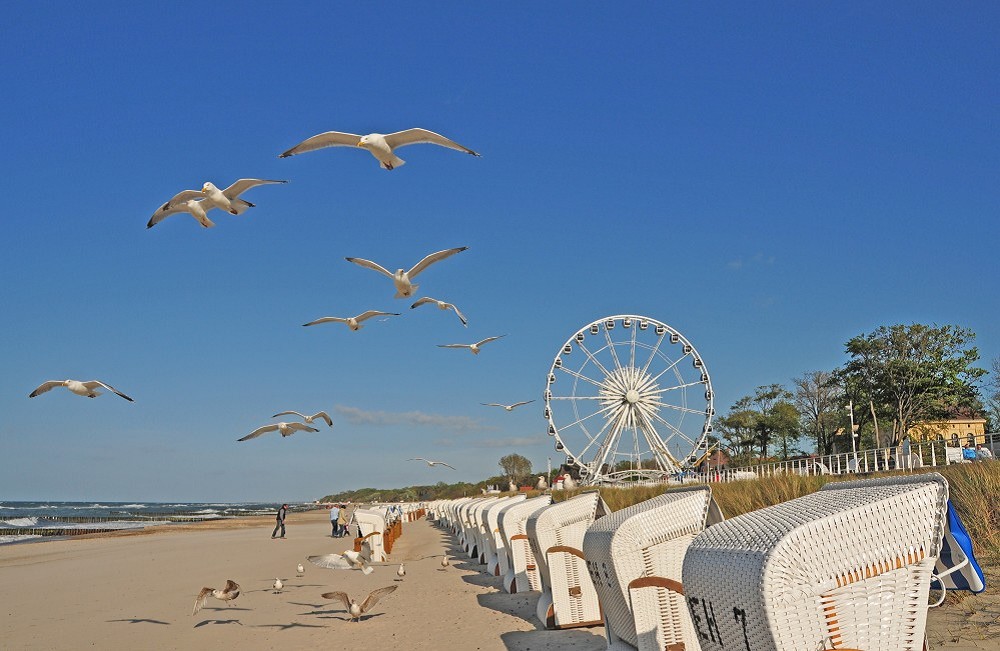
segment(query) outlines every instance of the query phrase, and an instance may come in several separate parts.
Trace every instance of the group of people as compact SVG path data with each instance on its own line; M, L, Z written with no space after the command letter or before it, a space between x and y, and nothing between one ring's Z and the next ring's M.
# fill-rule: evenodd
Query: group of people
M332 532L330 537L342 537L346 535L348 522L347 517L347 506L344 504L333 504L330 508L330 519Z
M977 443L974 448L968 443L963 449L963 460L970 461L985 461L992 460L994 457L990 449L983 445Z

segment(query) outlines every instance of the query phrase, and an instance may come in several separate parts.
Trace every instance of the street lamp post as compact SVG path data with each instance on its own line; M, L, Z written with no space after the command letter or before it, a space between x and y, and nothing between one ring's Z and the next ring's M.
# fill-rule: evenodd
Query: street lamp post
M853 410L853 401L849 400L848 406L850 422L850 431L852 454L855 463L854 470L856 474L859 470L858 457L856 447L856 436L854 427Z

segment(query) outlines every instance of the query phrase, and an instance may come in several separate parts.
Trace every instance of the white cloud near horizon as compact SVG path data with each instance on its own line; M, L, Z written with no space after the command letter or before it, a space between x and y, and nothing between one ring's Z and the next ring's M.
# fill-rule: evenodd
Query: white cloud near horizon
M436 427L459 433L495 430L495 427L485 425L479 421L470 417L434 414L417 411L403 412L368 411L353 407L341 405L336 405L333 409L351 423L357 425L389 426L404 425L420 427Z

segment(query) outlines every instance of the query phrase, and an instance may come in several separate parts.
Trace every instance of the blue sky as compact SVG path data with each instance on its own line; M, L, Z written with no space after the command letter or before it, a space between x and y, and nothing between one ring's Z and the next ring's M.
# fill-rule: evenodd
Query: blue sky
M376 5L149 4L20 5L7 10L0 85L4 90L0 169L4 193L0 338L0 495L3 499L300 500L350 488L480 479L496 472L499 456L517 451L542 468L553 452L538 402L510 413L479 405L540 398L551 359L573 331L604 315L633 312L673 325L697 346L711 372L719 413L755 387L844 363L843 342L889 322L953 323L974 329L985 366L1000 353L998 274L998 6L990 3L735 4L682 7L579 3ZM416 126L438 131L483 154L477 159L425 144L399 151L408 165L388 173L365 151L330 149L279 160L277 154L320 131L389 132ZM213 211L217 227L206 231L182 214L146 230L151 213L175 193L211 181L222 187L241 177L288 179L288 185L255 188L244 196L258 206L239 218ZM395 299L389 281L343 260L349 255L407 268L429 252L457 246L471 247L421 275L422 294L452 300L470 317L467 330L451 315ZM331 411L334 430L235 442L284 409ZM58 390L31 400L26 395L44 380L101 378L136 398L132 405L111 395L92 401ZM334 324L302 329L301 324L325 315L349 316L368 309L407 312L354 333ZM507 334L477 356L434 346ZM413 455L448 460L455 472L404 461Z

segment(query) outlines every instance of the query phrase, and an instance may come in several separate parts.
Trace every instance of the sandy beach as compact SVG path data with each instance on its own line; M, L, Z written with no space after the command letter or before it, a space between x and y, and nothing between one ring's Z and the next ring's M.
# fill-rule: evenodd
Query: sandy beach
M154 528L143 531L0 547L0 576L7 594L2 611L4 649L182 649L220 645L250 649L295 648L371 648L546 651L596 651L606 648L602 628L542 631L533 616L537 594L510 595L502 591L499 581L462 557L446 570L439 570L438 559L415 560L453 548L451 538L425 520L407 523L391 554L392 564L376 567L372 574L321 569L304 561L310 555L344 551L349 539L331 539L326 511L289 514L287 540L270 540L273 520L265 517ZM931 611L928 636L932 649L970 650L1000 649L1000 603L993 571L988 592ZM321 593L340 589L360 600L372 590L389 585L399 586L358 623L350 622L341 604L322 600ZM240 583L243 594L229 606L213 599L195 616L190 615L196 595L203 586L222 587L228 578ZM407 577L397 582L395 563L406 562ZM286 585L280 594L272 593L273 578L280 577ZM304 577L295 576L298 562L305 563Z

